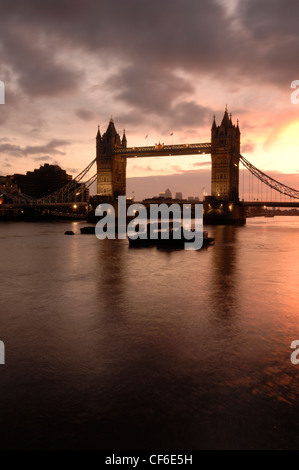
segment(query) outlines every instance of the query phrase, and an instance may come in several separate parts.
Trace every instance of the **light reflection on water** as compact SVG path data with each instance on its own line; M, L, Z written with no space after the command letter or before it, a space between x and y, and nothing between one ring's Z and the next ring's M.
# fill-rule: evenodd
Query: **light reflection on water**
M299 338L298 303L298 244L299 224L296 218L249 219L246 227L207 227L216 240L216 245L200 252L166 251L154 249L129 249L127 240L99 240L93 235L79 235L81 223L7 223L0 226L2 281L0 338L6 344L6 365L0 368L1 397L0 427L2 448L192 449L215 448L299 448L297 389L299 369L290 362L290 343ZM64 236L65 229L77 232L73 237Z

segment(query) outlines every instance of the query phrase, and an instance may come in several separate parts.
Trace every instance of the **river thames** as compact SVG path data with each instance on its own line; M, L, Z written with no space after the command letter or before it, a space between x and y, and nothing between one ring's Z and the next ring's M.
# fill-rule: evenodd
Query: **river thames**
M171 449L299 449L299 367L290 363L291 342L299 338L299 219L295 217L249 218L245 227L205 227L215 239L215 245L199 251L166 251L155 248L130 249L127 240L99 240L93 235L80 235L81 222L9 222L0 224L1 259L0 338L5 344L6 364L0 366L0 428L2 449L77 449L130 450ZM75 236L64 236L65 230L74 230Z

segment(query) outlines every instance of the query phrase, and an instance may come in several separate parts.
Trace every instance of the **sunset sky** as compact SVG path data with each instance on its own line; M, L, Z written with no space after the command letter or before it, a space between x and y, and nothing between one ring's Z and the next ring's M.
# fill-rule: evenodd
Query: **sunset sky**
M27 0L0 0L0 78L6 86L6 103L0 106L0 135L1 175L24 173L46 163L57 163L75 177L95 156L95 139L98 123L103 133L112 115L119 134L125 127L129 146L152 145L160 141L165 143L208 142L213 115L220 124L226 104L234 122L239 119L242 154L257 167L285 183L299 189L299 105L291 104L291 82L299 78L298 56L299 46L299 3L293 0ZM201 194L203 186L209 189L210 173L210 156L128 160L128 196L134 191L137 197L151 196L169 186L173 192L182 190L185 196Z

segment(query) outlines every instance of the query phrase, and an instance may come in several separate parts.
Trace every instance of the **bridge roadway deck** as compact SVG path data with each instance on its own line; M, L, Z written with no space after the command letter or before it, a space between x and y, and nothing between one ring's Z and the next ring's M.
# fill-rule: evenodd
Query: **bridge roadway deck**
M85 202L76 202L68 203L44 203L24 204L20 203L10 204L4 204L0 205L0 209L9 209L37 207L40 208L55 208L72 207L75 205L79 207L89 205ZM299 202L294 202L262 201L240 201L239 204L246 207L274 207L299 208ZM199 204L203 204L203 201L184 201L172 200L156 200L151 203L160 204L163 203L169 205L176 203L180 205L184 204L191 205ZM152 202L149 201L133 202L127 201L127 206L134 203L148 205ZM221 203L222 201L218 201Z
M297 202L292 202L294 201L289 202L267 201L240 201L239 204L240 206L251 207L270 207L295 208L299 208L299 201ZM175 203L177 203L180 205L186 204L188 205L203 204L207 201L184 201L172 200L174 201L168 200L164 200L159 201L153 201L153 203L160 203L158 204L164 203L168 205ZM145 205L149 205L151 203L148 201L146 201ZM222 203L224 201L219 200L219 203Z
M67 207L69 208L74 206L75 205L79 207L83 206L87 206L89 204L86 202L66 202L62 203L20 203L6 204L2 204L0 205L0 209L5 209L5 210L9 209L24 208L56 208L54 207L60 208Z
M297 202L289 201L291 202L285 202L271 201L267 202L259 201L241 201L240 204L245 206L248 207L277 207L294 208L298 207L299 209L299 201Z

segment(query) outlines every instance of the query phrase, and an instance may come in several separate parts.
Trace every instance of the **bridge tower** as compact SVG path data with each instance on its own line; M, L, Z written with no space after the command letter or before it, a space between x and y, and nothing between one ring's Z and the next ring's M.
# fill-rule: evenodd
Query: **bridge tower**
M96 138L96 151L97 173L97 195L112 200L116 200L119 195L126 195L126 158L123 156L114 154L114 149L119 148L127 148L127 142L125 132L125 130L121 139L115 128L113 121L111 117L107 130L102 137L99 128Z
M226 109L221 123L218 127L214 118L211 131L211 137L212 181L211 189L213 197L224 201L239 202L239 159L238 155L240 154L240 130L237 122L237 126L233 125L231 117Z

